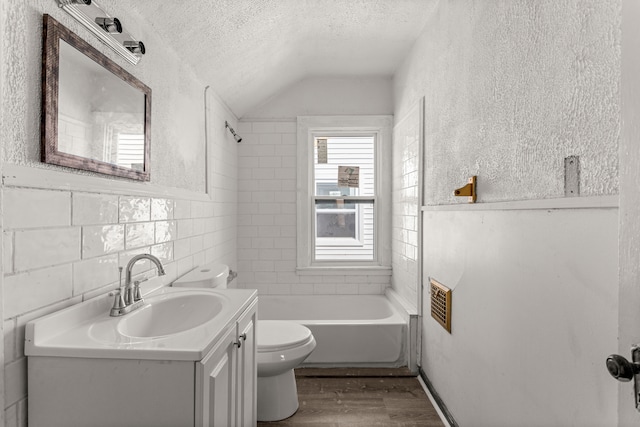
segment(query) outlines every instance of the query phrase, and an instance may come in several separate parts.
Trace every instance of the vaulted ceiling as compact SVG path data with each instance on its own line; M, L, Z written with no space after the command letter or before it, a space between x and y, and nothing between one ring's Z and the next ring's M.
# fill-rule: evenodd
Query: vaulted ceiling
M295 82L310 76L391 76L419 35L436 0L199 0L180 1L158 0L137 0L131 4L188 61L202 80L213 88L238 117Z

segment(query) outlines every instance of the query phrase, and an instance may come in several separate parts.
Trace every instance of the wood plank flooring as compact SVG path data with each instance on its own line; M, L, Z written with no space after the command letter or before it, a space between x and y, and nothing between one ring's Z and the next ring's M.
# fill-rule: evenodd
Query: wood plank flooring
M445 427L416 378L410 375L407 371L367 369L361 370L301 369L296 371L296 378L300 408L291 418L277 422L258 422L258 427L294 426L309 427Z

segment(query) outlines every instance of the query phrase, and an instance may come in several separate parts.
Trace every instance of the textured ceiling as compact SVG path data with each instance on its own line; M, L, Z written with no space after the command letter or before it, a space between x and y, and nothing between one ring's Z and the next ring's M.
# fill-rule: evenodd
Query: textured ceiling
M130 5L149 21L153 28L190 63L204 83L210 85L238 117L288 86L308 76L392 75L420 33L436 0L207 0L193 1L137 0Z

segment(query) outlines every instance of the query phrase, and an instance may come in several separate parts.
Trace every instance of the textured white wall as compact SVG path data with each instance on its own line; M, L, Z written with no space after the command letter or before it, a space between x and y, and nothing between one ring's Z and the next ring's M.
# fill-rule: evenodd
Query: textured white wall
M7 44L7 61L11 64L5 91L5 99L8 105L4 113L9 132L16 137L7 140L4 145L5 161L10 163L56 169L61 168L40 164L40 149L38 144L32 144L39 138L40 126L40 93L42 14L47 13L80 36L132 74L152 89L151 183L203 192L205 184L204 170L203 95L205 84L196 78L189 66L173 51L165 48L164 35L153 31L145 21L132 13L123 2L107 0L100 3L111 15L120 17L126 28L145 42L149 53L136 66L128 64L81 26L54 1L46 0L30 0L26 1L8 0L7 12L10 25L3 28L3 38ZM91 173L76 172L87 175Z
M512 203L513 210L483 210L441 205L467 203L451 194L472 175L478 175L478 203L564 197L563 157L580 155L582 196L605 196L618 194L618 141L620 129L620 1L476 1L440 2L415 47L394 77L396 118L405 117L420 97L425 96L425 193L428 210L424 213L423 282L430 276L453 288L453 332L449 334L427 315L423 320L423 367L459 425L500 426L617 425L617 388L604 369L604 359L617 345L618 209L527 210Z
M242 120L248 121L254 119L293 119L301 115L340 115L393 114L393 92L392 81L391 77L364 76L362 77L310 77L300 81L286 88L263 104L248 111L242 116Z
M453 190L465 184L470 175L479 175L479 202L563 197L563 159L570 155L580 155L582 195L616 194L618 162L616 146L619 133L619 1L544 1L504 0L499 1L450 1L439 4L409 57L395 75L395 115L400 118L423 94L427 99L425 115L426 163L425 195L427 205L467 202L453 196Z

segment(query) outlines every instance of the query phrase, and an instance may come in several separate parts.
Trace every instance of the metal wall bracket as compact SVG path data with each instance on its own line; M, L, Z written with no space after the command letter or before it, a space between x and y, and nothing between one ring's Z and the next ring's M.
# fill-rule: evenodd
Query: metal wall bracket
M477 176L473 176L468 179L468 184L454 191L454 196L464 196L468 197L468 203L475 203L477 198L476 190L477 184Z

